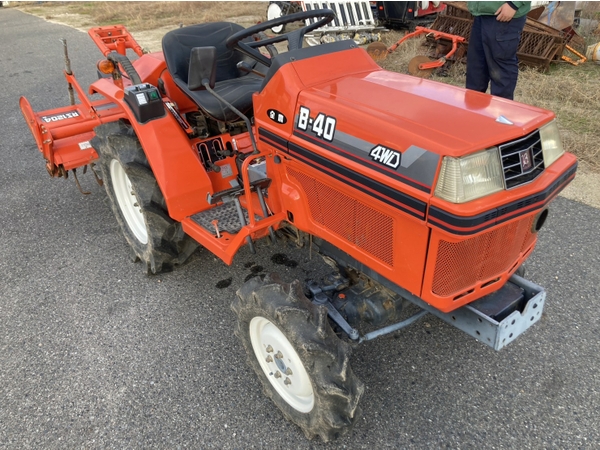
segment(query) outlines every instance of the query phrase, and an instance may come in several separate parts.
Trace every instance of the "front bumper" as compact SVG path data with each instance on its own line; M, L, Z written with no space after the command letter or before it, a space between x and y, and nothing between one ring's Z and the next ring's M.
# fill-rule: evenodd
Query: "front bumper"
M479 341L495 349L499 350L513 341L538 321L541 317L545 302L546 292L542 287L517 275L513 275L507 283L498 291L483 298L448 313L443 312L415 297L409 299L418 306L470 335Z

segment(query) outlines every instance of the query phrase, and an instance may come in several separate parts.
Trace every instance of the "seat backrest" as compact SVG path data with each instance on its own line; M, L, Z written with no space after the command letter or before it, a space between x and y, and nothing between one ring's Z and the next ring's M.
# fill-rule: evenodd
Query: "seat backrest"
M244 28L239 25L227 22L215 22L217 23L199 24L176 29L169 32L163 37L162 43L163 51L167 67L177 85L183 84L187 87L190 56L192 48L197 47L213 46L217 49L216 82L237 78L239 74L236 64L242 60L242 55L234 50L227 49L225 42L228 37Z

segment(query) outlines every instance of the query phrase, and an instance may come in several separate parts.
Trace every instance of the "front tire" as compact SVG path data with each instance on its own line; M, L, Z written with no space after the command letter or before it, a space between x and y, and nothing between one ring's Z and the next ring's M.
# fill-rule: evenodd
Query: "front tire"
M350 346L338 338L330 327L325 308L312 304L305 296L299 282L284 284L277 276L267 276L264 281L254 277L238 290L236 299L232 307L238 317L236 332L247 352L249 364L258 376L265 393L282 412L287 419L300 427L309 440L319 435L325 443L348 432L356 422L360 412L358 403L365 387L349 366Z
M180 224L169 217L165 200L151 169L140 143L131 127L122 121L100 125L94 129L96 135L90 143L96 150L99 156L99 166L112 210L128 243L132 248L135 256L144 262L148 272L154 274L171 271L174 264L182 264L193 252L197 247L197 243L184 233Z

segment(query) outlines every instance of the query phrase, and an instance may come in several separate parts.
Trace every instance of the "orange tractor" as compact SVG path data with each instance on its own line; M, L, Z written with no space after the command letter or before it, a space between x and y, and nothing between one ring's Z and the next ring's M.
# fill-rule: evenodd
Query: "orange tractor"
M429 312L498 350L519 336L541 317L546 291L515 273L533 251L552 199L576 176L576 157L564 152L553 112L452 86L384 70L351 40L303 48L303 36L335 18L331 10L314 10L284 16L246 29L231 23L208 23L176 29L164 35L162 52L145 54L123 26L99 27L88 32L106 58L98 63L99 78L87 90L99 100L89 100L67 65L66 80L80 103L37 113L23 97L20 108L53 177L65 176L89 165L104 186L122 232L135 253L152 274L183 263L200 244L229 265L242 245L251 248L258 239L290 239L319 251L336 270L323 281L283 283L276 275L251 279L239 288L233 308L238 317L237 333L268 396L309 437L320 436L325 442L347 431L356 423L363 386L348 365L351 346L401 329ZM263 31L302 20L304 27L270 38ZM288 50L279 54L274 45L286 42ZM126 50L139 56L131 61Z

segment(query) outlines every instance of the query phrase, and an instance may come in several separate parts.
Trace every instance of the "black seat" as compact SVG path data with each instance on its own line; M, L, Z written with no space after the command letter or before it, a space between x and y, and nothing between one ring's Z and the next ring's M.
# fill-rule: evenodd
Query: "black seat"
M241 74L237 67L237 63L245 59L241 53L226 48L225 42L228 37L244 28L239 25L226 22L216 22L218 23L200 24L172 30L163 37L162 43L163 51L168 70L176 84L208 115L217 120L228 122L240 119L233 111L206 90L197 90L193 91L188 88L188 76L191 50L196 47L215 47L217 56L216 79L214 91L240 111L245 114L252 109L252 94L260 90L263 79L253 74Z

